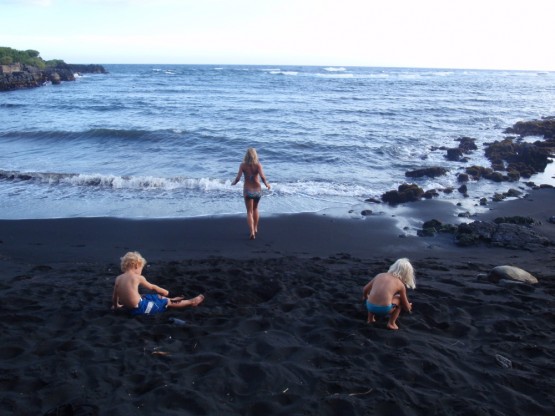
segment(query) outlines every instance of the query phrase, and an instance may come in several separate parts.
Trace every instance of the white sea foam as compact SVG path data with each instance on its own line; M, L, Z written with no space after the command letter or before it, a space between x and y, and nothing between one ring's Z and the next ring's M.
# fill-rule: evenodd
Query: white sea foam
M357 76L360 78L366 78L371 79L373 78L378 79L382 79L389 78L390 76L390 74L383 72L380 73L364 74Z
M168 178L152 176L123 176L92 174L92 175L80 174L78 175L66 176L59 182L74 185L81 186L104 187L116 189L167 190L173 190L182 189L206 191L211 190L219 190L225 188L225 182L217 179L205 178L192 178L178 177Z
M271 74L276 75L294 76L296 76L300 73L297 71L284 71L278 70L276 71L270 71Z
M296 182L291 182L277 183L273 185L273 191L279 195L301 195L316 198L324 196L331 197L331 196L346 197L363 197L368 196L368 189L362 186L329 182L303 181Z
M319 73L315 75L318 77L327 78L354 78L355 76L355 75L350 73L348 74L340 74L338 73L322 74Z
M51 186L61 185L122 190L191 190L203 192L210 192L215 191L229 193L235 193L237 189L242 189L242 182L236 187L231 187L230 179L206 178L139 176L124 176L100 174L79 174L5 171L0 169L0 180L9 180L19 182L26 182ZM300 195L312 197L330 196L349 197L360 197L368 195L368 190L363 186L323 181L298 181L294 182L279 182L273 183L272 193L276 195Z
M433 72L432 75L437 76L450 76L454 74L452 71L435 71L437 72Z
M346 71L346 68L342 67L328 67L324 68L325 71L334 72L341 72Z

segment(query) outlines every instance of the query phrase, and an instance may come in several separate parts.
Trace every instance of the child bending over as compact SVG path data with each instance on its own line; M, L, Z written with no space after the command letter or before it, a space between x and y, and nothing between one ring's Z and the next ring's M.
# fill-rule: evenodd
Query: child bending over
M128 252L121 259L121 269L123 273L116 278L112 298L112 309L124 308L130 311L131 315L154 314L162 312L167 308L181 308L189 306L197 306L204 300L204 296L200 295L191 299L184 299L184 297L168 298L169 291L149 282L142 275L142 271L147 261L137 252ZM139 292L139 286L158 293L142 295Z
M377 275L367 284L363 287L363 298L366 302L366 307L368 311L368 323L375 323L375 316L389 316L387 327L393 330L397 330L398 328L396 321L400 314L402 308L409 312L412 312L412 303L409 303L406 292L406 287L415 289L414 271L412 266L408 259L402 258L396 261L389 269L387 273L381 273Z

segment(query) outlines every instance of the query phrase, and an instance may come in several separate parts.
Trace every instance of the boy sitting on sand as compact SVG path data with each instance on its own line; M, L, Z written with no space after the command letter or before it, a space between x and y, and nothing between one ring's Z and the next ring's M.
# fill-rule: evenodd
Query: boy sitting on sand
M131 315L154 314L162 312L167 308L180 308L199 305L204 299L203 294L188 300L182 297L170 298L166 297L169 293L167 290L148 282L142 274L142 270L146 264L146 260L137 252L128 252L121 259L121 269L123 273L116 278L114 288L112 300L112 309L125 308L130 310ZM139 286L157 292L159 295L153 294L140 295L139 290Z
M414 272L412 265L407 258L400 258L389 269L387 273L381 273L376 276L367 284L363 287L363 300L366 300L366 307L368 311L367 323L375 323L375 316L389 316L388 328L394 330L398 329L396 321L401 311L401 307L407 311L412 312L412 303L409 303L406 292L406 287L415 289Z

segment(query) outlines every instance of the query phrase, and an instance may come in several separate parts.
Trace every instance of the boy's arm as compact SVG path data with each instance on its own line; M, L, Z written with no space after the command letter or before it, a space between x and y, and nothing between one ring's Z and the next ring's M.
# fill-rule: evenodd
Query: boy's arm
M363 299L364 301L367 297L372 287L374 278L371 281L364 286L363 291Z
M140 285L144 287L149 290L155 291L157 293L162 295L163 296L167 296L169 295L169 291L149 282L142 276L141 275Z

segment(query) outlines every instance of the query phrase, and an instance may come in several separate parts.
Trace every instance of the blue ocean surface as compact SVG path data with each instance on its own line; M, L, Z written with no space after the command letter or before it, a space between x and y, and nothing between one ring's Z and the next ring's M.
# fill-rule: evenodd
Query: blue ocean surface
M440 193L440 198L473 206L482 197L524 185L516 183L495 183L484 180L468 183L469 199L457 192L457 175L470 165L490 166L484 155L484 144L505 138L504 130L516 122L555 115L555 73L391 68L155 65L105 65L109 74L84 74L75 81L0 94L0 219L108 216L134 218L187 217L243 213L242 184L231 186L247 147L256 147L272 189L265 193L259 209L264 213L330 212L335 215L358 215L362 209L373 207L364 200L378 197L406 182L414 182L425 189L455 187L453 194ZM474 137L478 146L466 163L447 161L445 147L457 147L456 138ZM442 166L449 170L447 176L407 180L404 172L427 166ZM555 184L551 164L547 171L529 179L537 183Z

